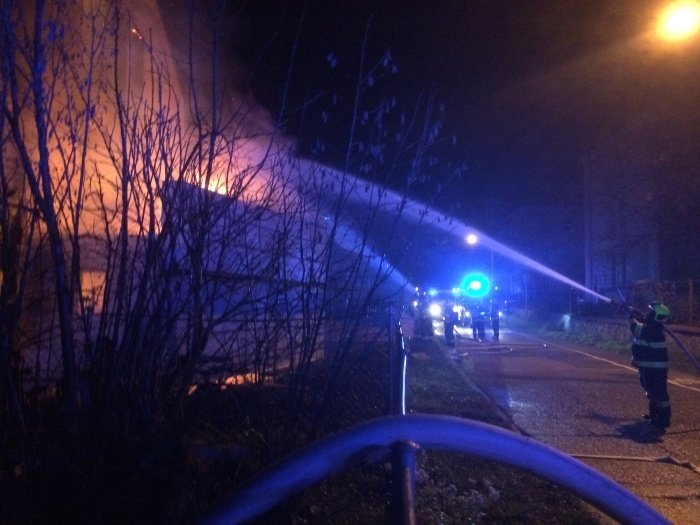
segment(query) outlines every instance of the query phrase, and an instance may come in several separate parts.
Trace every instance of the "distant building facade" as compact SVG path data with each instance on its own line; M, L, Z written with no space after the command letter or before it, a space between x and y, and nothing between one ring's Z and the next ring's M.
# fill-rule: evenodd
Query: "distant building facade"
M645 151L626 151L608 151L586 159L584 165L585 208L585 283L587 287L607 295L618 288L625 288L637 281L646 279L655 281L660 279L659 254L659 203L653 175L658 160L652 153Z
M680 309L692 308L697 299L693 294L693 283L700 279L700 240L696 232L700 229L700 178L698 174L700 151L690 143L693 135L672 128L669 120L657 115L648 115L641 125L628 129L604 146L590 153L582 162L585 185L585 285L609 297L620 297L618 290L627 293L639 283L663 283L670 296L677 295Z

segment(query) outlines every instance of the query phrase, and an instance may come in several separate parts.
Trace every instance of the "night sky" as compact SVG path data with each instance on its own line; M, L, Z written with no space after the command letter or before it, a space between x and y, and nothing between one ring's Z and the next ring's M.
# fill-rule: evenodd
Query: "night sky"
M284 120L287 131L298 138L301 152L310 153L319 135L328 145L319 158L336 165L334 154L343 151L343 140L334 145L334 137L345 137L347 121L337 109L335 118L322 122L321 114L331 93L346 101L351 98L365 29L369 27L367 62L377 60L389 49L399 72L381 81L377 90L387 96L394 95L408 107L426 93L434 93L435 104L445 108L442 135L456 137L456 145L439 151L453 165L463 161L467 171L451 195L460 199L501 200L518 204L525 198L541 202L580 202L581 195L580 159L647 114L661 112L667 121L669 111L680 111L682 121L689 112L667 101L687 98L693 75L697 73L698 45L663 50L644 35L650 31L664 2L657 0L559 0L511 1L483 0L403 1L324 0L296 1L254 0L239 11L233 51L244 64L246 86L260 102L278 116L285 100ZM296 30L300 30L287 98L282 98ZM337 67L330 68L328 56L332 56Z
M395 72L380 76L367 94L369 102L394 97L406 113L432 95L433 107L442 111L441 143L434 149L440 160L424 180L413 181L408 193L515 246L542 262L564 245L577 246L581 253L560 253L556 267L569 275L580 277L583 257L583 162L609 149L632 151L649 145L667 165L696 165L700 127L700 38L673 44L661 41L653 31L668 0L442 0L438 2L411 0L310 0L306 1L254 0L233 4L228 54L237 71L238 86L280 120L288 135L295 137L299 152L340 168L344 161L351 103L366 33L365 65L379 63L389 50ZM531 207L564 207L569 211L535 226ZM397 190L407 189L400 169L387 182ZM452 177L458 166L462 176Z

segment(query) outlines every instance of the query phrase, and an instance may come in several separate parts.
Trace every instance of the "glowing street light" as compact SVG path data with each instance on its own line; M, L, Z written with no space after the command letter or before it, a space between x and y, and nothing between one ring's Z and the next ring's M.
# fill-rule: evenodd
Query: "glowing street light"
M657 32L659 36L667 40L677 41L689 38L696 34L700 28L700 3L695 0L684 0L671 3L661 14L657 28Z
M466 240L467 244L472 245L476 245L479 241L479 237L475 233L471 232L466 236ZM494 280L494 252L491 246L491 280Z

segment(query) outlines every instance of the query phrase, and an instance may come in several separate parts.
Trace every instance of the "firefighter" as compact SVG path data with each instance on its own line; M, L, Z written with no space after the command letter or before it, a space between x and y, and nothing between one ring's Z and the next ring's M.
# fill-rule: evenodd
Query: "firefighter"
M483 308L481 304L477 304L475 308L472 309L472 329L473 339L476 341L485 341L485 326L487 313L485 308Z
M445 338L448 345L454 347L455 345L455 336L454 332L455 326L457 322L457 312L455 312L455 305L451 302L447 302L445 306L445 310L443 319L444 321L444 328Z
M500 329L500 313L497 300L492 298L490 301L490 313L491 325L493 333L493 338L495 341L499 341Z
M656 302L649 305L648 311L645 315L635 310L631 310L630 321L630 327L634 337L632 345L632 365L638 368L641 385L645 392L649 402L649 412L643 417L649 420L652 426L661 431L670 426L671 412L671 405L667 390L668 362L668 354L663 325L670 318L670 310L666 305Z

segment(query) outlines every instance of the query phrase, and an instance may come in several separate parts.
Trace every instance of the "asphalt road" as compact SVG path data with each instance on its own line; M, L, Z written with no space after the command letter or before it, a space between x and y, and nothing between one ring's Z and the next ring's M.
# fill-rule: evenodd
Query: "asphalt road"
M671 370L669 385L673 413L671 427L663 434L654 431L641 416L647 409L647 402L638 381L637 371L629 365L629 356L622 356L596 348L550 341L502 328L500 342L491 341L491 331L487 330L487 342L472 341L470 329L458 328L455 349L459 361L473 381L523 433L572 455L609 476L645 500L676 525L700 525L700 375L687 375ZM680 466L665 462L668 457L690 465ZM436 336L442 336L442 327L435 323Z

